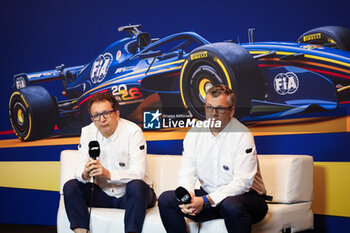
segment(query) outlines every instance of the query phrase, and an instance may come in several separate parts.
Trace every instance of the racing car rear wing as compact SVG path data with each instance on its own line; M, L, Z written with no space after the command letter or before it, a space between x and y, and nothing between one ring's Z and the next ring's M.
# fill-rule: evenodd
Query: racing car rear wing
M142 26L141 24L136 24L138 25L132 25L122 26L118 28L118 30L119 32L126 31L129 33L132 38L133 36L137 37L137 42L139 50L140 50L147 46L152 42L159 40L157 39L153 40L148 33L142 32L140 30Z
M142 25L140 24L137 25L130 25L118 27L118 30L119 32L126 31L130 33L130 36L136 35L142 32L140 30Z
M19 89L24 88L31 84L42 82L51 81L55 80L60 79L64 80L67 85L68 81L70 83L74 81L77 76L87 65L83 65L65 68L64 65L61 65L56 67L56 69L32 73L23 73L14 75L14 82L12 86L12 90L14 91Z

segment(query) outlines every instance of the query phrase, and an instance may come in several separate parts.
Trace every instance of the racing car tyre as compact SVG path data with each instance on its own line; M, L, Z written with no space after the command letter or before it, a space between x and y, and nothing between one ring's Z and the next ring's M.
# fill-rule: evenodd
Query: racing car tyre
M323 45L323 46L336 48L342 50L350 51L350 29L344 27L336 26L325 26L317 28L308 31L303 34L298 38L297 42L299 43L316 44Z
M235 116L239 118L249 113L250 103L252 99L256 99L263 100L265 93L265 89L263 77L257 63L247 50L237 44L225 42L215 43L202 46L194 50L186 59L183 65L180 76L180 88L182 101L186 109L197 119L205 119L205 113L204 108L206 92L212 86L216 84L225 84L236 94L235 112Z
M29 141L45 137L50 135L54 129L57 113L55 105L53 99L45 88L40 86L30 86L23 88L16 91L11 95L9 103L10 121L15 133L20 140L25 141Z

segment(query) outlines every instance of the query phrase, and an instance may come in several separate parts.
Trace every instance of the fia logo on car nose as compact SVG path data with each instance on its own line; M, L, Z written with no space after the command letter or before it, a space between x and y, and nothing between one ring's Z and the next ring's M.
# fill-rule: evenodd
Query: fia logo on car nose
M288 72L286 73L280 73L274 78L273 83L274 88L277 93L281 95L292 94L293 94L297 91L299 86L299 82L298 78L296 74L292 72Z

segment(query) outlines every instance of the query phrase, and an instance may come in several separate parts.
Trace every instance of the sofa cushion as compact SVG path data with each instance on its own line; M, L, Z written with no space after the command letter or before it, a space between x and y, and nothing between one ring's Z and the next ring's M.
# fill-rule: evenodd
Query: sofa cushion
M121 209L109 208L92 208L91 217L90 233L97 233L120 232L124 232L124 217L125 211ZM158 206L148 209L147 210L142 232L157 233L166 233L165 229L161 221ZM70 224L65 210L64 201L64 196L61 196L57 218L57 233L69 233L74 232L70 228ZM197 233L199 228L199 223L194 222L190 219L186 219L187 224L188 228L188 232Z

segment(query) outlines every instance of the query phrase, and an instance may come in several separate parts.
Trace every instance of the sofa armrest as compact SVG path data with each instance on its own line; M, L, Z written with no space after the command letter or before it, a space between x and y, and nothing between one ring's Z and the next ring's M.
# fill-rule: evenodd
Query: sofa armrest
M60 159L60 194L63 194L63 185L69 180L74 178L75 176L75 168L77 160L78 154L78 150L64 150L61 152Z
M291 203L313 201L313 157L306 155L258 155L261 172L267 192L267 194L273 196L273 202L280 203Z
M162 192L169 190L175 190L177 187L177 179L178 171L181 165L182 157L181 155L157 155L147 154L148 165L154 181L154 190L158 198Z

